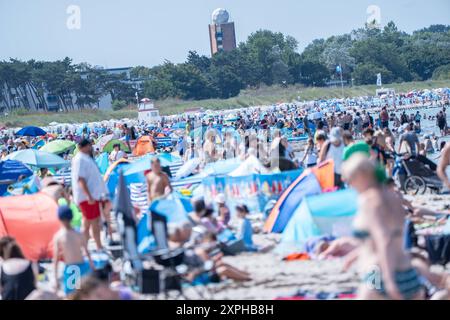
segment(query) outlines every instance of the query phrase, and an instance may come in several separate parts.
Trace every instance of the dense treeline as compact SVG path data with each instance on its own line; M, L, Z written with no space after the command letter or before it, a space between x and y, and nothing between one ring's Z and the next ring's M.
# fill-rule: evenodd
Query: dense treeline
M382 30L369 26L355 30L348 34L315 40L299 54L297 40L290 36L265 30L258 31L252 34L233 51L219 53L210 58L191 51L184 63L177 64L167 61L160 65L150 68L142 66L136 67L131 72L133 78L141 79L143 86L137 87L127 80L126 75L111 74L87 64L73 64L69 58L56 62L31 61L25 62L14 60L0 62L0 104L10 110L20 107L28 109L32 105L47 109L45 94L49 92L56 96L64 110L94 106L102 96L109 93L114 100L123 102L116 105L123 105L134 100L135 92L154 99L161 99L172 97L183 99L227 98L238 95L241 89L261 86L299 84L307 86L325 86L329 81L340 80L340 75L336 71L336 66L341 65L344 82L359 85L376 83L376 75L380 72L384 83L450 78L450 26L436 25L408 34L399 30L394 23L390 21Z
M301 53L297 52L297 41L292 37L264 30L255 32L234 51L216 54L211 58L200 56L195 52L189 52L186 62L176 65L168 61L161 65L150 69L142 67L139 70L152 78L145 84L145 95L154 98L178 97L183 99L226 98L237 95L241 89L263 85L286 85L298 83L308 86L324 86L330 80L340 80L340 75L336 71L336 66L341 65L344 81L358 85L375 84L378 72L382 74L383 83L426 80L433 77L437 79L450 77L450 26L436 25L415 32L411 35L400 31L393 22L389 22L382 30L368 26L354 31L348 34L315 40Z

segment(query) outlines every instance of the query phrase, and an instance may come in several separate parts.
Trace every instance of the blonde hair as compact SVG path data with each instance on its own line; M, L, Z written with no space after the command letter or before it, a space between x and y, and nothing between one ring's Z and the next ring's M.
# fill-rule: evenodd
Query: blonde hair
M352 176L358 173L364 173L368 175L372 175L376 179L376 167L375 163L368 158L367 155L361 152L357 152L351 156L348 160L343 163L342 170L342 179L347 180Z

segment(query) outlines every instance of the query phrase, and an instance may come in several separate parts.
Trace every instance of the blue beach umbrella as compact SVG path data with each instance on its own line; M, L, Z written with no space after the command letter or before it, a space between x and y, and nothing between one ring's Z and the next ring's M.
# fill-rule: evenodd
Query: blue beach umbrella
M42 136L47 134L47 132L42 129L38 127L32 126L28 126L19 130L16 134L16 135L21 136L29 136L33 137Z
M159 157L160 161L162 167L170 166L171 162L170 162L166 159L164 157L156 156L158 155L147 154L137 161L134 162L128 165L126 169L125 168L123 173L125 177L127 177L136 174L143 173L146 171L151 169L151 159L155 157Z
M20 150L8 155L6 159L19 161L30 166L38 168L58 168L68 166L70 163L59 156L51 153L33 149L27 149L25 150Z

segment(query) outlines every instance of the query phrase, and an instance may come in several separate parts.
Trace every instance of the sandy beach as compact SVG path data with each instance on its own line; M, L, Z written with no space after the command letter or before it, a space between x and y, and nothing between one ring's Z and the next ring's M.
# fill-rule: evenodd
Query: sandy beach
M357 288L359 281L358 276L354 267L347 272L343 271L343 259L299 261L282 261L282 257L275 249L267 253L245 253L238 256L223 258L226 262L250 272L254 276L254 280L244 283L237 283L227 282L211 286L211 290L214 299L240 299L249 300L254 299L271 300L282 297L288 297L293 295L299 290L306 290L317 293L322 292L334 293L351 291ZM450 195L443 195L426 194L412 197L407 196L415 206L424 207L438 211L444 210L446 206L450 204ZM281 235L271 234L257 234L254 238L256 244L263 246L278 244ZM433 266L434 270L443 271L443 266ZM450 274L450 266L446 265L446 269Z

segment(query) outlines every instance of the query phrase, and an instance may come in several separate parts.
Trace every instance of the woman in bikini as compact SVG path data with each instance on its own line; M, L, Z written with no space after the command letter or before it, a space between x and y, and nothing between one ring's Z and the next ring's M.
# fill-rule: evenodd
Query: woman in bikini
M396 195L380 182L380 168L364 154L357 153L344 163L343 174L345 181L359 193L358 204L358 212L354 220L354 237L358 239L360 244L348 257L347 266L358 260L358 268L361 273L362 279L358 293L359 298L367 300L382 299L424 299L424 291L417 271L412 267L411 258L403 246L403 228L406 214L401 201Z

